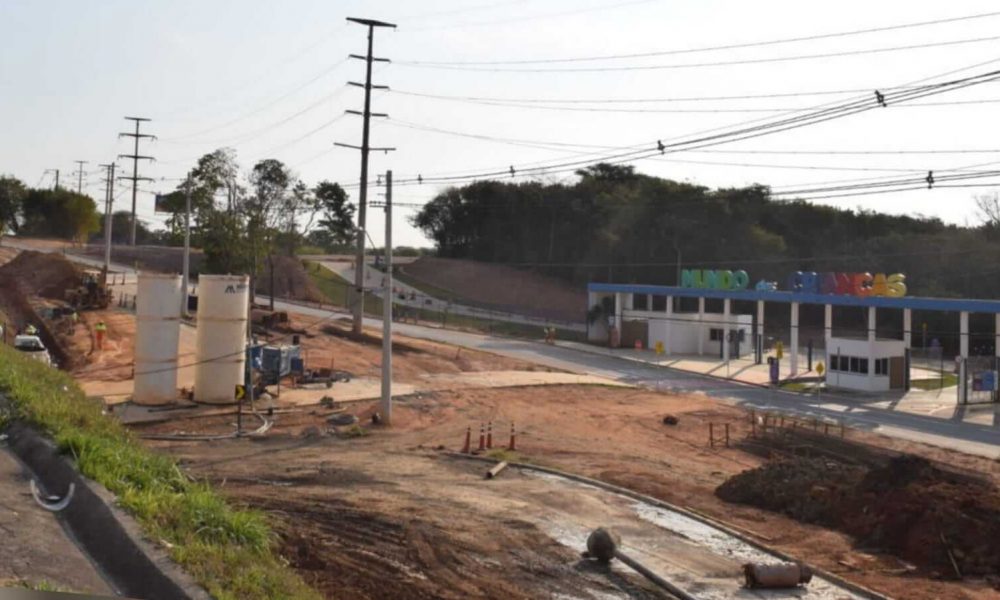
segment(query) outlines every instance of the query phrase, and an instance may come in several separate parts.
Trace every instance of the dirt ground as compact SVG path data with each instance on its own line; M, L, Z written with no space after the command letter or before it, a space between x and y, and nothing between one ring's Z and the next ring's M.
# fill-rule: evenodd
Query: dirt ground
M329 367L347 371L356 377L379 377L381 366L381 339L367 329L364 337L358 341L350 334L350 324L342 319L331 320L299 315L292 313L288 324L272 334L271 339L283 339L287 344L290 335L298 332L306 367ZM488 353L435 342L395 336L393 346L393 381L406 382L420 381L425 375L502 370L550 371L550 369L527 362Z
M524 520L493 513L492 504L469 503L468 474L445 458L438 449L459 450L467 429L492 420L497 443L505 443L512 422L518 431L516 456L624 486L719 519L773 547L890 596L917 600L936 598L976 599L1000 597L983 578L949 582L947 575L908 565L885 549L861 546L848 534L799 521L777 512L721 500L714 491L730 477L768 463L770 451L761 452L761 443L740 446L751 430L748 414L700 396L681 396L594 386L557 386L483 390L465 390L416 395L398 402L392 431L380 428L326 435L328 412L313 410L280 414L268 440L219 442L206 445L157 441L153 444L179 456L192 474L216 482L235 501L266 509L282 537L283 551L295 567L330 596L381 597L373 594L389 585L380 570L365 566L365 557L388 556L395 570L424 582L410 597L535 597L556 592L550 582L569 556L538 531L542 524L527 518L535 504L522 504ZM975 469L994 479L992 462L929 447L847 430L844 444L910 452L963 469ZM465 555L494 557L511 588L497 588L496 569L481 569ZM225 429L234 418L227 415L185 424L189 431ZM476 534L503 516L503 533ZM138 428L139 433L173 430L170 423ZM713 423L720 444L708 447L708 424ZM364 424L374 407L355 409ZM664 415L678 417L677 426L664 425ZM728 422L731 448L721 441ZM546 496L540 494L534 502L544 506Z

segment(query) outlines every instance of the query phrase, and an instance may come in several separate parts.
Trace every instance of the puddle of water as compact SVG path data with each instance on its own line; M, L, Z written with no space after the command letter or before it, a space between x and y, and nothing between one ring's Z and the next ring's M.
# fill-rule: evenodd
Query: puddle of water
M561 486L573 486L600 495L612 497L633 510L638 519L657 526L667 532L687 538L691 543L706 549L711 553L740 563L751 562L776 562L780 559L716 528L680 513L642 502L629 497L588 484L541 472L523 471L527 475ZM783 590L750 590L740 587L723 589L708 585L703 587L696 585L689 591L701 600L725 600L733 598L760 599L839 600L863 600L863 597L846 590L826 579L815 575L808 587ZM590 530L582 526L552 519L539 524L550 537L562 544L577 551L584 549ZM656 553L652 548L647 549L636 545L638 539L622 544L629 550L654 557Z

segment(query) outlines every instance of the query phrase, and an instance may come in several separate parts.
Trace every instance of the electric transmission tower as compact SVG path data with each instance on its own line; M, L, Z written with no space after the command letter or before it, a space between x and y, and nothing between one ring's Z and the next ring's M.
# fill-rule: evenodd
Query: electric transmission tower
M133 169L132 176L122 176L121 179L132 181L132 196L129 239L129 245L135 246L137 225L136 209L137 187L138 181L153 181L153 179L148 177L140 177L138 174L138 160L156 160L151 156L144 156L139 154L139 142L141 138L156 139L154 135L140 133L140 124L151 120L147 118L137 117L125 117L126 120L131 120L135 122L135 132L124 132L119 134L119 137L130 137L134 138L134 149L133 154L120 154L118 158L130 158L133 162Z
M82 187L84 171L83 166L89 161L78 160L74 161L79 166L76 173L78 177L78 194L82 194L83 185Z
M370 120L371 116L388 117L386 113L371 113L371 89L389 89L385 85L372 86L372 62L389 62L388 58L377 58L373 56L373 40L375 27L396 28L395 24L375 20L349 17L348 21L368 27L367 52L365 56L351 54L350 58L364 60L366 65L366 76L365 83L349 82L349 84L364 89L364 111L349 110L345 112L362 116L363 124L361 146L336 142L336 145L361 150L361 163L356 261L355 270L355 288L356 296L353 308L353 333L361 334L364 311L365 252L368 164L369 151L373 150L388 152L396 149L387 147L379 148L371 148L369 144Z

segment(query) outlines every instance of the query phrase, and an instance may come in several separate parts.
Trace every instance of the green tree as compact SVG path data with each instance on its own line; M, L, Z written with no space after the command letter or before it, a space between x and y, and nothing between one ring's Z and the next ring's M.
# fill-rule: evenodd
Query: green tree
M55 237L84 242L90 234L101 229L96 205L91 198L62 188L53 190L34 189L29 191L24 200L22 211L24 219L20 232L27 235Z
M317 209L321 212L321 218L317 223L324 235L325 247L340 246L348 245L356 239L354 220L355 206L348 201L348 195L339 184L326 181L322 181L314 188L313 192Z
M0 239L8 230L17 233L19 225L18 220L22 210L23 203L28 191L25 185L19 180L13 177L5 176L0 176Z

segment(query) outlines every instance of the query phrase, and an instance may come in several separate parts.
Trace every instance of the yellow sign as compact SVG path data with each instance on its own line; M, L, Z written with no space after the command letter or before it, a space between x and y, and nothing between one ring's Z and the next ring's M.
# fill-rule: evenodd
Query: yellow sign
M664 343L661 341L656 341L654 347L655 351L657 355L662 355L665 351Z
M235 400L243 400L246 396L246 390L245 386L241 384L237 384L235 387Z
M818 375L822 376L825 370L825 366L822 362L818 362L816 366L816 371Z
M779 341L775 343L775 348L776 358L779 359L779 360L783 358L783 342Z

